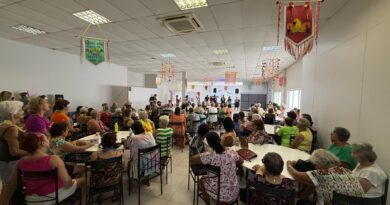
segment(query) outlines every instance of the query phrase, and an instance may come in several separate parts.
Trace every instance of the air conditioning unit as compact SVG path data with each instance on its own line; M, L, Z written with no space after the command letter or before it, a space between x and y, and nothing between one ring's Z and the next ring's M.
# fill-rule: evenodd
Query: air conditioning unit
M194 14L190 13L186 14L183 14L174 16L159 18L156 20L160 20L164 26L165 26L171 31L178 34L188 33L198 31L202 31L203 29L199 21Z

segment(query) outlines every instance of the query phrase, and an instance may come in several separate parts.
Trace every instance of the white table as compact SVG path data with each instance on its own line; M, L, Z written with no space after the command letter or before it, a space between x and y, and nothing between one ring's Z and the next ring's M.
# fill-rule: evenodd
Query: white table
M94 134L82 138L77 141L93 141L97 143L93 146L85 150L87 152L95 152L100 150L98 143L97 145L98 140L98 136L95 134ZM122 139L127 139L130 133L129 131L119 131L117 134L117 143L120 143ZM117 149L123 149L123 146L122 146Z
M283 175L288 178L293 179L287 170L287 161L291 160L292 161L296 161L299 159L305 160L309 159L310 155L308 153L295 149L285 147L277 145L269 144L259 145L255 145L251 143L248 144L250 150L256 153L257 157L250 160L252 161L244 161L243 167L253 170L253 167L258 164L262 166L262 157L269 152L275 152L279 154L282 158L285 164L283 168L282 175ZM242 148L238 146L236 146L232 148L236 150L238 150Z
M279 122L284 121L284 118L277 116L275 117L275 121Z
M267 134L274 135L275 133L275 125L265 124L264 127Z

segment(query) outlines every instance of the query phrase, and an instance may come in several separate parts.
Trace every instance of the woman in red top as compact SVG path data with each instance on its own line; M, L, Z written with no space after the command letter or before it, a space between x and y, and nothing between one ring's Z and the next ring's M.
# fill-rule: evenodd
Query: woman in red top
M58 155L48 155L46 152L49 146L49 142L45 135L38 133L30 133L21 139L21 148L29 153L20 159L17 165L20 171L46 171L54 169L57 169L58 177L58 187L59 201L62 201L74 193L76 189L82 187L84 183L84 178L72 179L66 171L64 163ZM54 197L55 195L55 184L54 180L47 179L40 181L36 180L32 181L27 178L22 178L25 188L25 195L26 201L34 201L47 200L47 196ZM13 175L12 182L16 184L17 180L17 172L15 168Z
M108 105L105 103L101 106L103 106L103 111L101 113L101 120L108 128L110 125L110 119L111 113L110 113Z
M51 121L54 123L59 123L66 122L70 133L78 132L80 130L78 129L73 127L73 125L72 125L69 117L67 114L69 110L69 108L68 106L70 102L64 99L58 99L55 103L53 107L53 113L51 116Z

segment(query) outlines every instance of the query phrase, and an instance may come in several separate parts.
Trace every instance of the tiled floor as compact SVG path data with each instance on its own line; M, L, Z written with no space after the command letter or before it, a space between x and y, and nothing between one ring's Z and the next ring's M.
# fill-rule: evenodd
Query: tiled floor
M187 186L188 183L188 146L183 152L176 147L173 147L173 173L168 175L168 185L163 177L163 195L160 194L160 187L159 178L153 179L151 182L149 187L145 186L142 186L141 191L141 205L191 205L193 202L193 184L191 179L190 191ZM129 197L128 192L128 182L127 177L124 180L124 198L125 204L138 204L138 199L137 192L132 193ZM206 204L203 201L199 200L199 204L202 205ZM118 203L103 203L106 204L120 204Z

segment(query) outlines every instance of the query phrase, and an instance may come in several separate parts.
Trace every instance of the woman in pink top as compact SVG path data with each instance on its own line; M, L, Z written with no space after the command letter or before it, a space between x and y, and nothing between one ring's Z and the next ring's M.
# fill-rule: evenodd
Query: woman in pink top
M218 183L217 178L209 178L207 179L201 178L200 181L202 191L207 194L207 198L212 198L213 200L217 200L217 195L215 194L219 191L220 195L220 202L225 203L232 202L237 199L239 192L239 185L236 173L236 165L240 165L243 163L243 159L239 157L238 153L233 150L227 149L221 144L220 139L218 134L214 132L211 132L206 135L208 145L215 151L203 153L191 157L190 161L192 165L197 165L206 164L218 167L220 167L220 191L218 188Z
M84 178L72 179L66 171L64 163L59 156L45 154L49 146L49 142L45 135L41 133L29 133L21 139L21 148L29 153L18 161L17 167L22 171L46 171L54 169L58 169L58 185L59 201L61 201L72 195L76 189L83 186L84 182ZM37 181L31 181L26 178L22 180L26 188L26 201L36 201L47 200L47 196L55 197L55 182L47 180ZM14 171L12 180L16 185L17 177L16 170ZM39 203L40 205L45 204L53 204L53 200L47 203Z
M39 98L41 97L36 97L31 100L28 105L29 115L26 120L25 125L27 133L28 132L39 132L46 135L46 136L50 136L49 133L49 128L51 124L49 120L44 116L45 113L50 110L50 106L46 100L47 99Z

